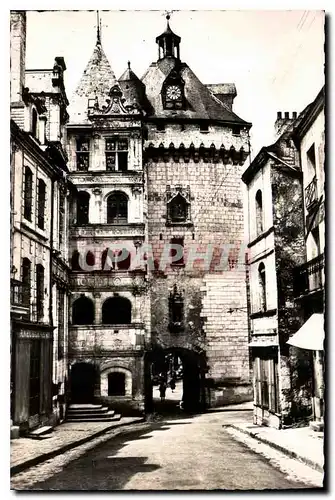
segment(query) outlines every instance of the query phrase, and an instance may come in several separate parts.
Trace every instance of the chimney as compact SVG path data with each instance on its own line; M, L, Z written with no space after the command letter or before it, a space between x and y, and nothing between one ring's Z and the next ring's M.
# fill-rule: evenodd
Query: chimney
M297 117L297 113L295 110L290 116L290 112L285 111L285 112L278 111L277 114L277 118L275 122L274 129L275 127L275 135L276 139L282 134L283 134L290 124L294 122Z
M22 102L22 89L25 84L25 69L26 47L26 11L10 11L10 57L11 99L11 103L18 102Z

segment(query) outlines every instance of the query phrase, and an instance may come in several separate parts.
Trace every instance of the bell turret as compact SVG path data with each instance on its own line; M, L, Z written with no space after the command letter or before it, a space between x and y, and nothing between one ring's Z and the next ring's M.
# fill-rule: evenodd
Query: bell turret
M156 38L156 42L158 45L158 56L159 60L166 57L170 57L175 58L179 60L180 58L180 47L179 47L181 39L178 35L174 34L170 27L169 23L170 15L166 15L167 22L167 26L165 31L161 35Z

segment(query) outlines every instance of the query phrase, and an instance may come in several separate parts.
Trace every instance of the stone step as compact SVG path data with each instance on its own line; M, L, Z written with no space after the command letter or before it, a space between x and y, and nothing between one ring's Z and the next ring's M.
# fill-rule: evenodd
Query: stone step
M69 422L109 422L118 421L121 419L121 415L119 414L113 415L115 416L105 418L101 418L101 416L97 417L76 418L71 417L73 416L67 418L66 421Z
M72 412L67 414L67 417L70 418L78 419L83 418L93 418L100 417L104 419L115 415L115 411L111 410L110 411L102 412L80 412L76 413Z
M83 410L98 410L104 407L103 406L102 404L70 404L68 407L69 410L78 410L76 409Z
M44 426L30 432L31 435L42 435L47 434L53 431L53 428L50 426Z
M30 432L28 435L29 438L38 439L46 439L50 437L53 430L53 427L49 426L43 426Z
M103 407L99 408L92 408L88 409L84 408L69 408L68 411L69 414L89 413L103 413L108 411L110 409L107 407Z

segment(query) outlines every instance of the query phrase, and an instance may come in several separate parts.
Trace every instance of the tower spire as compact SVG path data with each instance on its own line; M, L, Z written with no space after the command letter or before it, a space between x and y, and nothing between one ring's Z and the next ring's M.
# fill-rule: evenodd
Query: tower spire
M101 22L99 14L99 11L97 11L97 40L96 45L101 44Z

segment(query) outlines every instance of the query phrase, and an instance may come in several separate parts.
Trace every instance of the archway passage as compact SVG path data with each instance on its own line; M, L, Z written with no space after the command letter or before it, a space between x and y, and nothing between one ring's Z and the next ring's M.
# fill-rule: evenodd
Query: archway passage
M194 413L203 411L206 407L205 374L207 370L207 366L205 353L200 353L184 348L175 348L163 349L157 347L146 355L145 385L146 401L146 412L150 413L154 412L166 414L178 414L182 412ZM165 397L162 401L160 388L166 384L166 390Z
M83 362L74 364L71 370L71 402L79 404L89 403L93 403L94 397L94 389L96 381L97 374L96 369L93 364Z

